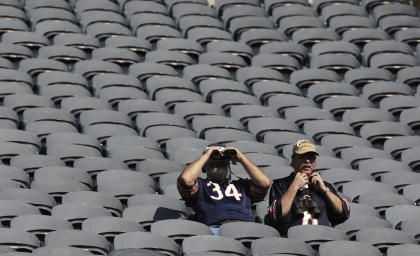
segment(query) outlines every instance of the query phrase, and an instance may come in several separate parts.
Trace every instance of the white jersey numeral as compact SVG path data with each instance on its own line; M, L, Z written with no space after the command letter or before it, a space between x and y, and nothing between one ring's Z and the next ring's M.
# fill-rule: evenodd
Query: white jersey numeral
M225 191L226 198L227 197L233 197L238 201L240 201L242 196L242 194L238 192L238 191L234 185L233 184L229 184Z
M213 185L214 187L212 191L215 192L216 192L216 196L211 195L210 197L215 200L222 200L224 196L229 197L234 197L236 201L241 201L242 194L238 192L238 191L234 184L229 184L226 188L224 195L219 184L217 183L208 182L207 186Z
M318 219L314 219L311 214L307 211L304 212L304 217L302 219L302 225L318 225Z

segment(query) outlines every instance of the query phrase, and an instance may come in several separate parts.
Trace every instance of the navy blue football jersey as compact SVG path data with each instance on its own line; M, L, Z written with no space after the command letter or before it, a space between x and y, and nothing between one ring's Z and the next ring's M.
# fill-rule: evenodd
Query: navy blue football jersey
M182 197L186 202L187 206L192 207L195 211L197 220L207 225L213 225L225 220L255 221L251 209L251 204L256 200L261 200L259 197L263 198L267 191L267 190L258 188L248 179L238 179L225 184L216 183L208 179L197 178L195 185L191 188L187 188L178 182L178 188Z

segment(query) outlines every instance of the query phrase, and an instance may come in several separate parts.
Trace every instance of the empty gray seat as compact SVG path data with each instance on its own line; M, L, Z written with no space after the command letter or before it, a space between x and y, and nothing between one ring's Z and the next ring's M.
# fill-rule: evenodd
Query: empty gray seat
M382 99L379 103L380 108L390 112L398 119L400 115L400 114L403 110L413 108L420 107L420 104L418 100L419 98L415 96L407 95L396 95L393 97L386 98Z
M204 50L202 46L198 43L194 41L186 39L176 38L166 38L160 40L156 42L156 48L160 50L178 51L187 54L193 58L198 60L198 57Z
M360 230L356 235L356 240L365 243L373 245L381 251L384 252L390 247L400 244L414 244L416 243L415 239L408 234L401 231L395 230L388 228L366 228Z
M357 87L357 88L361 88L365 85L369 83L380 81L391 81L392 79L392 73L387 70L383 69L373 68L363 67L365 68L361 68L350 70L344 74L344 78L345 82L347 82Z
M348 238L344 231L332 227L317 225L300 225L289 228L288 233L288 238L298 239L307 243L313 248L318 248L321 244L326 242L333 241L348 240Z
M408 165L415 171L417 171L419 167L420 160L418 151L419 147L412 147L414 148L407 149L402 152L401 157L401 162L402 162Z
M324 26L322 20L315 16L290 16L285 18L281 19L279 26L282 30L287 36L292 36L293 33L301 29L316 28L323 28Z
M407 15L391 15L393 16L388 16L381 19L379 23L379 26L382 30L391 35L400 30L407 28L419 28L420 26L420 19L417 18L419 17L415 17Z
M342 95L349 96L355 96L357 95L357 91L355 87L350 84L331 82L322 82L314 86L310 86L308 89L307 93L307 97L308 97L315 101L316 103L321 104L325 99ZM339 71L340 67L337 67L337 69L333 68L333 70ZM327 55L323 55L321 56L325 56Z
M381 30L379 30L372 28L365 28L361 28L351 29L346 31L342 34L343 40L348 42L353 43L361 47L370 42L380 40L385 40L389 39L389 38L388 34Z
M343 35L346 31L358 29L362 28L363 29L375 28L374 21L368 17L360 16L356 16L350 15L352 16L337 16L330 19L330 28L338 34Z
M112 196L108 194L98 192L90 191L73 191L75 192L70 192L63 196L62 201L63 204L78 204L95 205L100 206L104 208L110 212L114 216L121 216L122 212L122 205L120 201Z
M199 252L215 253L222 252L231 254L242 255L246 255L246 249L240 242L236 241L232 238L228 237L207 235L201 235L192 237L185 238L182 244L184 253L189 253L187 254Z
M268 100L267 105L276 109L280 114L280 116L284 116L285 112L288 108L299 107L316 107L316 103L310 99L306 97L295 95L280 94L270 97Z
M409 244L402 244L400 245L395 245L391 247L389 247L387 251L387 255L392 256L398 256L396 255L407 256L413 254L414 254L420 249L419 245Z
M420 195L420 188L419 184L413 184L411 185L406 186L403 188L403 192L404 196L415 202L415 205L419 205Z
M182 242L182 240L188 237L200 235L212 235L211 229L205 225L201 223L188 220L178 220L172 219L174 220L164 220L153 223L151 227L151 234L155 233L169 237L173 239L177 242Z
M142 172L146 173L150 176L154 178L158 177L163 174L170 172L174 172L181 171L185 168L185 165L169 160L163 159L147 159L140 162L136 165L136 170ZM179 138L174 138L167 141L166 145L167 149L170 142L170 141L178 139ZM169 151L168 154L168 158L171 158Z
M37 207L35 211L31 210L30 214L37 214L40 212L48 216L51 212L51 210L56 204L52 196L51 196L46 193L35 190L30 189L16 188L12 188L8 189L5 189L0 192L0 200L7 200L24 203Z
M105 255L111 250L110 243L103 237L99 235L88 232L77 230L60 230L58 231L52 232L47 235L45 241L46 246L52 245L57 246L71 246L81 248L89 251L95 254L101 255Z
M224 116L225 114L223 110L219 107L215 105L210 103L198 102L180 102L175 105L174 109L174 113L179 115L182 117L189 123L193 120L195 116L208 115L213 115Z
M144 231L140 224L134 221L118 217L104 216L99 216L97 217L92 217L85 220L82 224L82 230L100 235L106 238L111 241L113 240L115 236L126 232L133 232Z
M250 133L252 133L257 139L261 139L264 135L270 132L276 131L280 131L299 132L299 130L297 126L293 123L287 120L275 117L258 117L260 118L255 118L249 121L247 126Z
M348 219L344 222L335 226L336 228L341 230L343 231L349 236L350 240L355 240L358 231L364 228L392 228L392 225L390 223L383 219L379 218L379 216L375 216L360 214L355 213L355 214L352 213Z
M34 215L29 215L19 216L13 219L10 225L11 229L23 231L36 235L42 242L44 238L49 232L58 230L67 229L73 229L70 223L64 220L59 218L46 215L36 214Z
M31 252L36 249L36 248L41 247L41 243L35 235L28 232L17 230L15 229L4 228L0 229L0 244L7 247L8 248L12 249L13 247L16 251L25 252Z
M368 245L361 242L349 241L332 241L320 245L319 251L320 255L321 256L330 256L338 254L349 255L362 254L368 256L377 256L381 255L381 252L373 246Z
M369 141L363 138L356 136L344 134L331 134L324 136L321 140L321 145L326 148L336 153L337 157L341 155L341 151L346 148L355 146L368 147L372 147L372 146Z
M255 240L259 238L270 237L280 237L279 232L270 226L262 224L249 222L233 222L229 223L225 223L219 227L219 234L222 236L230 237L235 239L239 241L245 245L249 245Z
M335 32L332 30L324 28L307 28L303 30L299 30L295 31L292 35L292 41L303 45L306 47L309 47L319 42L326 41L335 41L338 39L339 35Z
M5 228L6 227L10 227L10 223L15 217L20 216L32 214L40 214L40 211L35 206L31 205L28 203L16 200L8 199L7 200L3 198L0 201L0 218ZM15 191L18 189L12 188L11 189L7 189L7 191Z
M295 43L289 42L274 42L270 43L264 44L260 47L260 53L272 53L286 55L293 57L297 59L301 65L303 65L307 63L307 56L308 50L303 46ZM290 8L294 7L293 5L291 6L285 6L285 8ZM298 8L302 7L299 5L294 5ZM310 7L304 6L304 8L308 8L312 10Z
M106 101L105 100L92 97L68 97L70 98L66 98L61 101L61 108L71 113L75 116L79 116L82 112L91 110L100 109L106 109L110 110L111 109L111 105Z
M411 205L397 205L399 206L394 206L386 209L385 213L385 217L387 221L389 221L394 229L401 230L401 226L402 224L405 220L414 219L418 218L419 213L419 209L417 206Z
M406 29L397 31L394 35L394 38L399 41L409 44L411 46L416 46L417 42L418 42L419 38L420 29L416 28L408 28Z
M325 136L329 134L340 134L355 135L353 130L348 126L340 122L335 121L331 120L312 120L314 121L309 121L304 124L303 128L305 133L312 137L315 141L317 141L321 140L323 136Z
M380 81L382 82L378 82L370 83L364 86L362 92L361 96L369 100L373 103L379 103L379 101L387 97L395 95L411 95L412 93L412 88L407 85L400 83L396 82L384 81Z
M282 82L286 80L286 78L279 72L273 69L266 67L268 68L253 66L249 66L251 67L245 67L241 68L236 71L236 79L241 82L250 87L254 84L260 82Z
M54 35L53 41L54 45L61 46L71 46L82 50L86 52L90 52L99 47L100 47L100 43L98 39L93 36L79 33L65 33L63 34L59 34L55 36Z
M114 241L114 250L119 250L127 248L141 248L148 249L152 250L156 252L160 252L171 255L178 255L180 249L178 245L171 239L162 235L144 232L128 232L116 235Z
M93 77L95 75L102 73L115 73L119 74L123 73L121 67L120 67L116 64L104 61L96 60L86 60L84 61L80 61L75 64L74 68L74 72L82 75L86 78L89 79Z
M308 256L314 256L315 252L311 246L302 241L296 239L288 238L269 237L265 237L252 242L251 247L252 252L263 255L276 254L284 254Z
M381 121L379 122L367 123L363 125L360 129L360 136L367 139L374 145L379 145L383 146L383 143L388 139L392 137L403 136L408 136L412 134L412 130L407 126L400 123L389 121Z
M199 84L202 80L210 79L219 78L231 79L231 75L228 71L224 69L219 67L201 64L197 64L195 65L191 65L184 68L183 73L183 77L189 80L195 84Z
M263 44L273 42L280 42L287 41L287 36L281 31L271 28L260 28L258 29L254 29L248 30L242 33L239 39L239 41L246 43L248 45L253 48L258 48Z
M322 82L339 82L340 80L339 75L336 73L330 70L316 69L304 69L293 72L290 77L290 83L296 86L300 89L305 89L312 85L312 84L316 84Z

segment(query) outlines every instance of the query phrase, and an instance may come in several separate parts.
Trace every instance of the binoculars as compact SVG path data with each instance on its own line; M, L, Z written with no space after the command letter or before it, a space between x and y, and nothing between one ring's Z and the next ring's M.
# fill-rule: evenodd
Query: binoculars
M307 211L311 213L311 214L314 218L318 218L321 216L321 212L318 206L317 202L313 201L310 197L305 199L303 198L298 198L295 204L295 211L298 218L303 218L305 210L306 211Z
M228 149L224 151L214 150L213 150L210 156L211 159L216 160L229 160L234 159L237 157L237 153L236 150L232 149Z

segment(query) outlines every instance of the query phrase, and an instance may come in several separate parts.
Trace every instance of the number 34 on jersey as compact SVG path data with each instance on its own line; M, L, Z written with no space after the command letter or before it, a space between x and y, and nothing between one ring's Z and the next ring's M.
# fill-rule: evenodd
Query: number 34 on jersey
M210 181L207 183L207 187L213 186L213 187L212 191L217 194L215 195L211 195L210 197L215 200L221 200L225 197L232 197L236 199L234 200L241 201L242 196L241 192L240 194L234 184L229 184L226 188L224 192L224 194L219 184L218 183L214 183Z

